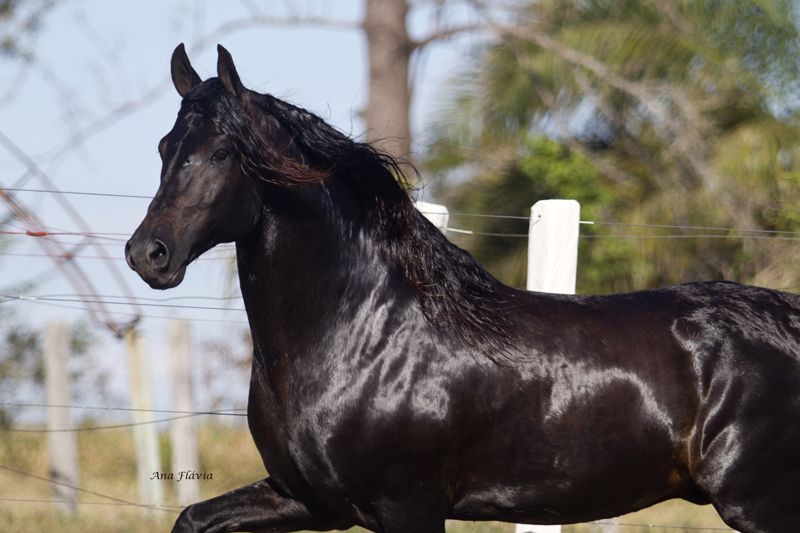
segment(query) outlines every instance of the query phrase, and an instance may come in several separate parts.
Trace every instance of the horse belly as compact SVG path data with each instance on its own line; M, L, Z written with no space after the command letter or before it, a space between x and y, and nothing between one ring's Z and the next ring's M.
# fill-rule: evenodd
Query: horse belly
M454 502L454 518L561 524L580 522L625 514L695 489L684 463L684 432L677 428L690 425L681 420L679 413L664 413L664 405L643 399L641 389L618 385L599 387L579 401L578 395L573 395L571 406L556 413L551 402L521 401L504 410L507 416L496 416L486 432L463 457L460 497Z

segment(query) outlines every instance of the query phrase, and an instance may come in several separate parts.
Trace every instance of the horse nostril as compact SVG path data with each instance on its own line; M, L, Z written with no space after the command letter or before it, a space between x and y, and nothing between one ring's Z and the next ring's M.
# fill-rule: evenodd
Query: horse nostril
M167 266L169 262L169 251L165 244L159 240L153 240L147 247L147 251L146 251L148 260L155 268L163 268Z
M135 261L131 253L131 248L132 246L130 241L128 241L125 246L125 257L128 264L130 268L135 270L136 266Z

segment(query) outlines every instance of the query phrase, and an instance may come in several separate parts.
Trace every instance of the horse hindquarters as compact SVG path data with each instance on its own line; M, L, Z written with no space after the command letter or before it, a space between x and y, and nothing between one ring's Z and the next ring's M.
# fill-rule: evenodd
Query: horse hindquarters
M790 456L783 454L766 458L763 462L755 461L753 465L733 465L724 470L723 482L714 487L711 497L712 502L723 521L740 533L777 533L800 532L800 470L795 465L786 470L786 465L796 461L783 461ZM703 479L700 484L706 486L715 484L711 480ZM800 444L795 443L793 455L797 455Z
M728 429L729 436L718 435L710 446L695 478L698 486L708 494L720 516L729 526L742 533L777 533L800 532L800 453L800 427L791 425L792 421L800 420L796 414L793 418L785 419L786 427L762 428L753 423L749 428L741 427Z
M701 391L703 398L691 447L693 477L698 487L709 497L726 524L743 533L777 533L800 532L800 385L800 343L792 336L768 330L768 336L744 339L740 329L716 345L718 349L699 355L698 362L702 383L707 384ZM756 326L765 329L776 325L762 322Z

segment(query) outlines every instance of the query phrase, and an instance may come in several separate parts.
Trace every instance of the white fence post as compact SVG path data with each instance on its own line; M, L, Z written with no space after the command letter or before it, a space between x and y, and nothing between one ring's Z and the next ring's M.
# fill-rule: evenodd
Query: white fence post
M527 289L533 291L575 295L576 285L577 256L580 213L580 204L574 200L544 200L532 205L529 236ZM552 526L517 524L514 533L560 533L561 525Z
M574 200L544 200L532 205L529 236L527 290L564 294L575 294L577 262L577 251L580 215L580 204Z
M534 291L568 294L575 294L577 259L577 249L580 213L580 204L574 200L547 200L537 202L532 208L529 237L528 268L527 288ZM417 209L423 214L437 227L445 231L449 218L449 212L445 206L423 202L415 202ZM549 526L517 524L515 533L560 533L561 526Z
M445 234L449 219L449 213L447 207L442 205L417 201L414 206L431 222Z
M50 466L50 477L54 480L71 486L53 484L52 488L54 499L65 503L56 504L59 510L73 514L77 511L75 503L78 499L77 491L73 487L77 487L79 479L77 436L73 429L71 408L49 407L47 420ZM44 347L47 402L52 406L70 406L72 402L68 368L69 332L65 323L53 322L46 325Z
M190 479L180 473L188 474L199 470L198 449L194 417L174 419L171 424L172 464L172 472L177 482L177 504L184 506L200 501L200 485L198 479ZM191 339L189 322L182 320L169 320L167 325L168 348L172 383L173 409L177 411L194 411L193 399Z
M150 505L163 505L164 497L163 482L153 476L162 472L158 435L153 420L153 406L151 389L149 364L145 339L132 328L126 331L124 336L127 348L129 373L131 388L131 407L136 410L132 412L134 440L137 457L137 480L140 503ZM143 507L142 511L145 517L153 517L153 509Z

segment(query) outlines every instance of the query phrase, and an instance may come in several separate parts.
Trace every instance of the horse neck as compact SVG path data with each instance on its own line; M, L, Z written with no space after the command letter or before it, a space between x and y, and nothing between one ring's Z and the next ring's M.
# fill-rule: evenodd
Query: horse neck
M370 233L365 215L358 215L357 207L351 204L347 194L333 184L311 186L302 214L277 213L265 206L261 227L248 237L237 242L240 283L254 339L265 352L281 353L294 351L301 352L331 333L333 327L346 327L364 316L363 307L374 304L377 293L387 288L390 274Z

